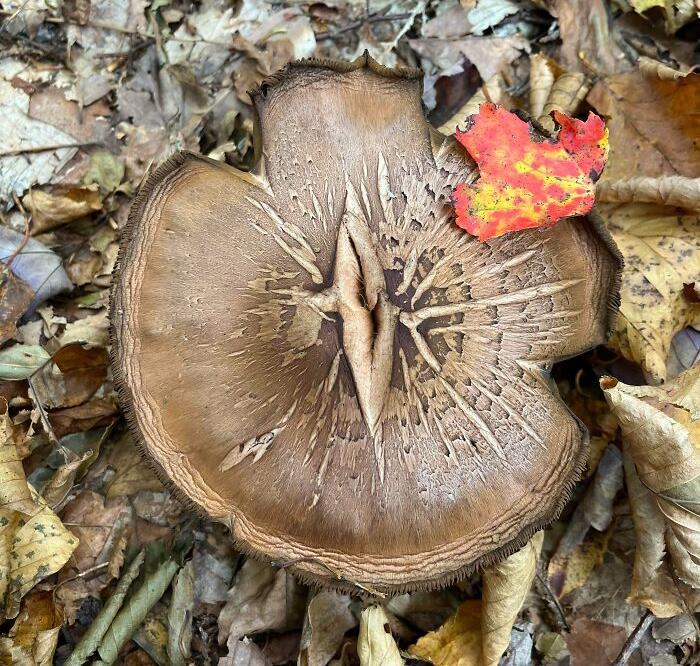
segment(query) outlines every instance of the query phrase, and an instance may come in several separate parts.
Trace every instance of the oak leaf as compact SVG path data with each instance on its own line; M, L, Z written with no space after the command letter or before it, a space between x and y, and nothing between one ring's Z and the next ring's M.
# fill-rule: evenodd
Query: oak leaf
M480 179L474 184L459 184L453 193L458 225L483 241L512 231L554 225L560 218L586 214L594 203L594 183L602 172L607 156L607 131L601 118L591 113L586 121L577 120L555 110L554 117L561 127L557 141L538 133L533 126L498 105L486 103L481 105L479 113L470 117L467 129L462 131L458 129L455 136L479 165Z

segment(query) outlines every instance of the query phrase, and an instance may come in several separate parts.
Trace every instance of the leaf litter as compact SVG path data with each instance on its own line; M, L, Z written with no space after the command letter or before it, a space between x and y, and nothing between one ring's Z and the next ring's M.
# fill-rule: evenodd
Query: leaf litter
M203 0L16 2L0 1L0 602L5 620L0 629L0 664L92 663L351 666L409 662L419 657L441 666L501 664L691 664L697 657L698 552L697 495L700 230L697 40L700 25L692 1L332 0L317 3ZM108 290L131 200L151 168L176 150L191 149L246 170L252 165L254 115L247 91L292 59L308 57L351 59L365 51L387 66L420 66L425 72L423 98L436 129L466 139L470 117L481 109L524 110L540 136L551 142L561 126L600 116L609 130L609 153L590 216L609 229L625 258L620 315L608 346L557 365L553 373L562 395L591 433L588 470L561 518L518 554L444 590L379 599L306 588L285 571L237 554L224 529L187 512L142 461L118 408L108 364ZM586 213L595 186L585 182L584 205L564 212Z

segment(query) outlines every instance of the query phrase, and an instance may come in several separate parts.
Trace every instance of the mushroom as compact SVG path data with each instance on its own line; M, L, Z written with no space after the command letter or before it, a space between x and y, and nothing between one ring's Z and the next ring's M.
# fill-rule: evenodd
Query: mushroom
M608 234L589 219L566 220L551 228L514 233L482 243L455 226L450 198L453 186L479 177L474 163L454 140L430 128L421 109L421 71L384 68L366 55L351 63L308 61L295 62L251 93L259 118L257 170L247 173L191 153L177 153L150 176L134 202L118 265L112 301L113 364L124 407L148 457L167 480L205 514L228 525L237 544L247 552L288 566L304 580L383 593L441 586L513 551L559 513L585 462L586 429L555 394L547 375L552 362L581 353L605 340L617 308L621 259Z

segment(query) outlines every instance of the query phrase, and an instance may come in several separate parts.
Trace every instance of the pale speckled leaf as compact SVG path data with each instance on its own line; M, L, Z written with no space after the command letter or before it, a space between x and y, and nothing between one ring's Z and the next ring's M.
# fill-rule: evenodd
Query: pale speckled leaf
M361 666L401 666L405 663L401 655L391 632L388 618L382 606L369 606L362 611L360 621L360 627L357 645L357 650Z
M78 539L65 528L61 521L45 502L27 483L12 435L9 419L5 413L0 424L0 528L0 606L4 617L15 617L19 610L20 599L40 581L62 568L78 544Z
M50 355L41 346L35 345L12 345L0 351L0 380L23 380L28 378L47 363L50 359Z
M686 326L700 324L700 304L691 302L684 294L684 285L697 280L700 273L700 218L696 215L684 215L671 208L657 204L602 204L596 208L614 238L625 260L621 289L621 305L615 331L611 340L624 356L638 362L652 383L664 381L667 377L667 360L673 336Z
M663 562L668 562L677 578L696 592L700 590L700 566L696 560L700 551L700 517L697 512L700 495L700 365L696 365L673 381L660 387L630 386L606 377L601 382L607 400L620 423L626 458L626 476L637 536L637 544L632 592L632 597L661 615L672 614L673 609L666 600L657 600L647 592L651 588L658 588L659 577L664 575Z

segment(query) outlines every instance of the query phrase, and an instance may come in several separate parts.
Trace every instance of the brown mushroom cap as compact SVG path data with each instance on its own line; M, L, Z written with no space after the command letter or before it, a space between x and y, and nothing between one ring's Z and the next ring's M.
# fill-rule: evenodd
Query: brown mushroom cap
M553 361L577 354L605 340L615 310L621 260L608 235L586 219L566 220L549 229L517 232L481 244L456 226L449 197L456 182L472 182L478 175L472 161L455 142L432 131L422 113L420 72L386 70L366 56L349 65L306 61L292 65L253 94L259 117L260 174L247 174L205 158L181 152L153 173L135 201L120 258L112 305L115 374L128 412L148 455L172 483L208 515L229 525L235 538L247 551L290 564L302 577L335 585L387 592L441 585L517 547L559 511L585 459L586 430L554 393L546 372Z

